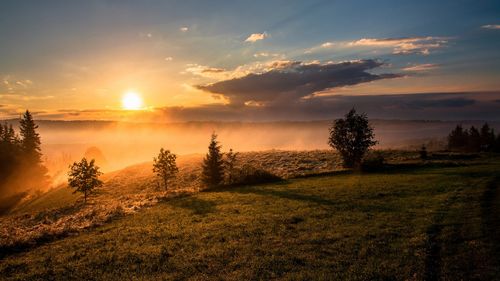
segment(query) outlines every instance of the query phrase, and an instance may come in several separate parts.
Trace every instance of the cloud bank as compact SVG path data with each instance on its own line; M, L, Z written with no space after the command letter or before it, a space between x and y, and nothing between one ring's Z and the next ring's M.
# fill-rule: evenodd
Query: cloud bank
M247 104L262 105L272 103L288 103L297 101L310 95L317 92L332 88L354 85L383 79L387 79L401 77L401 75L389 73L385 74L372 74L367 71L378 68L384 65L384 63L376 60L358 60L338 63L306 63L298 61L278 61L273 63L270 67L268 71L261 73L251 73L245 76L221 81L206 85L198 85L197 88L214 94L219 94L225 96L229 100L232 105L242 105Z

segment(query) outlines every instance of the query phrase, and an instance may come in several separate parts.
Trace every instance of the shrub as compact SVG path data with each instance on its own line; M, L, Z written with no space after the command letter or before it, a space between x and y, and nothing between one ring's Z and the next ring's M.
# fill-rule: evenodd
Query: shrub
M364 171L374 171L381 170L386 165L386 161L384 156L379 152L375 152L371 154L364 158L361 164L361 170Z
M239 168L233 183L235 185L244 185L257 184L273 182L277 182L282 180L282 178L266 170L249 165L244 165L240 170Z

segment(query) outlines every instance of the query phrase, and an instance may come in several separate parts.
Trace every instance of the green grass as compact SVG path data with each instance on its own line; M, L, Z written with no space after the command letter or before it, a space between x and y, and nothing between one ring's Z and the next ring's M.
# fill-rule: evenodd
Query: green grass
M271 279L294 280L434 280L493 280L500 277L498 238L500 206L500 198L497 186L500 173L500 164L493 160L468 166L413 168L369 174L342 174L291 180L284 183L223 189L171 199L133 215L123 217L101 227L34 248L30 251L6 257L0 264L0 276L5 279L34 280L66 279L143 280L207 280L267 280Z
M14 214L33 213L45 211L48 209L59 208L70 206L76 203L81 196L78 194L74 194L72 190L65 186L56 188L38 197L17 206L10 213Z

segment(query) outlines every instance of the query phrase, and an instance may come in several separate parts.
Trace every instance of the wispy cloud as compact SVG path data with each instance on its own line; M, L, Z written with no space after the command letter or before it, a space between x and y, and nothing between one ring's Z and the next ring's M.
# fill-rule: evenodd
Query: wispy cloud
M262 40L270 36L265 32L263 33L254 33L249 36L245 41L245 42L249 42L253 43L257 41Z
M500 29L500 24L487 24L489 25L485 25L481 26L481 28L486 29L491 29L496 30Z
M185 32L189 31L189 27L183 26L184 27L180 27L179 30L183 32Z
M272 57L286 57L282 54L277 53L259 52L261 53L255 53L253 56L256 58L265 57L263 58Z
M28 89L33 86L33 81L29 79L19 79L10 75L6 75L1 78L1 84L6 91L10 93L13 93L17 91L23 91Z
M444 37L435 37L430 36L426 37L415 37L393 38L364 38L354 41L348 43L348 46L370 47L383 48L391 48L394 55L395 54L417 54L428 55L432 50L444 47L448 42L450 38Z
M439 65L435 64L417 64L415 65L409 66L402 69L403 71L416 72L421 72L426 71L433 70L439 67Z

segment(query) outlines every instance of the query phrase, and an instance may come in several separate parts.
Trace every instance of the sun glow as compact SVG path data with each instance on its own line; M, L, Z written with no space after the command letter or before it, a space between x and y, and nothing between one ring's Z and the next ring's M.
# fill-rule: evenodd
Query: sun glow
M143 104L142 98L139 94L135 92L129 91L124 94L122 98L122 107L127 110L139 110L142 108Z

